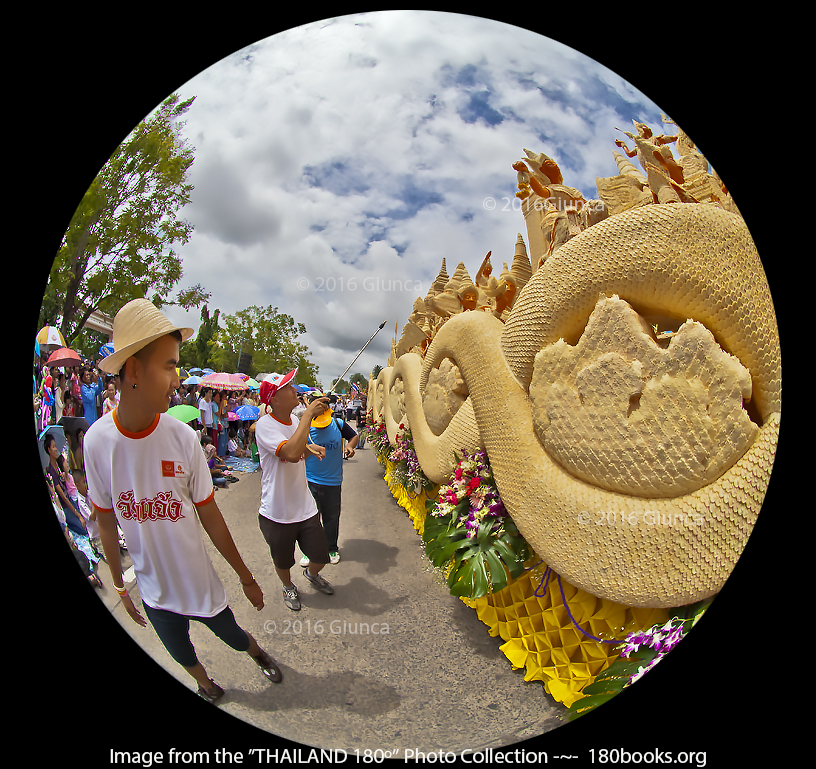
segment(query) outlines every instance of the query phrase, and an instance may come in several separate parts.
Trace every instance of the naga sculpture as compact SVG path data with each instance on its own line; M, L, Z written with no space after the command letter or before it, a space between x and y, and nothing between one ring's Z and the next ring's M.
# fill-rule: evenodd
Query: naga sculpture
M658 153L645 161L645 176L620 157L621 176L597 180L603 215L574 220L555 249L530 253L532 275L514 286L513 304L502 313L464 310L424 321L430 343L395 356L369 387L375 419L382 414L392 443L402 421L410 426L419 462L426 476L437 483L448 479L458 453L478 447L486 449L503 502L524 537L546 563L573 584L594 595L633 607L675 607L717 594L741 554L762 506L774 459L780 422L781 372L779 337L769 287L751 235L727 192L686 135L681 133L689 163L674 162L664 137L656 144L648 127L636 123L641 154L653 144ZM529 182L545 172L550 183L578 202L552 159L526 151L533 170L525 172L515 163L527 205L541 198ZM546 205L527 219L529 241L550 248L535 227L548 227Z

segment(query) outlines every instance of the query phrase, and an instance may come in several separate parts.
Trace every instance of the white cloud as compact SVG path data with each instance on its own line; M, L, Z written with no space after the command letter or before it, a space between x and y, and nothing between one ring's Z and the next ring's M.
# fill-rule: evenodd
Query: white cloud
M380 12L313 23L267 38L218 62L179 89L182 97L196 96L183 132L195 149L192 202L182 213L196 227L190 242L178 250L184 261L183 286L200 283L213 294L208 305L230 315L252 304L277 307L308 327L302 341L312 349L324 383L342 371L384 318L389 322L352 370L364 372L387 358L395 320L403 325L417 296L424 296L444 256L450 273L461 260L472 274L490 249L495 268L511 260L517 232L527 233L515 199L515 173L510 166L527 148L552 155L561 165L567 183L594 197L595 177L613 174L614 126L629 127L633 116L658 118L658 110L641 93L589 58L529 31L480 18L431 12ZM198 328L198 314L169 309L168 316ZM492 212L481 205L487 195L498 201Z

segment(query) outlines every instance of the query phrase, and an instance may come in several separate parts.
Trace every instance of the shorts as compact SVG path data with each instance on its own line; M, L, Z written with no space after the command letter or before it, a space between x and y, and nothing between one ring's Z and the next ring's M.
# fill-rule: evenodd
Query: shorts
M325 564L329 562L329 556L325 533L321 524L319 513L303 521L287 524L275 522L259 514L259 525L262 533L269 547L273 562L276 568L284 570L291 569L295 562L294 549L296 541L303 553L315 564Z
M250 646L249 637L238 625L229 606L213 617L203 617L183 615L151 607L143 602L144 609L159 638L173 659L184 667L191 668L199 662L189 637L189 621L193 619L204 624L219 638L232 648L241 652L247 652Z

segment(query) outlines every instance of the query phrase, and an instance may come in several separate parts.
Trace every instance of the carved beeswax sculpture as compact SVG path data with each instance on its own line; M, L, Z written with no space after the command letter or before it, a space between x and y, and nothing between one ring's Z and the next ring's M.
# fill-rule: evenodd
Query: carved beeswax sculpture
M479 257L475 282L461 261L450 278L443 264L425 299L419 299L387 366L368 388L375 418L382 414L392 443L402 421L410 427L422 471L434 482L444 482L454 467L454 453L481 447L487 452L503 502L524 537L543 560L570 583L598 597L634 607L677 607L717 594L741 554L762 506L775 455L780 420L781 374L779 336L769 288L754 242L728 191L686 134L655 136L649 126L635 122L635 131L616 141L618 176L597 179L598 199L586 201L577 189L567 186L554 159L525 150L525 158L514 163L530 251L519 234L509 267L495 277L489 257Z

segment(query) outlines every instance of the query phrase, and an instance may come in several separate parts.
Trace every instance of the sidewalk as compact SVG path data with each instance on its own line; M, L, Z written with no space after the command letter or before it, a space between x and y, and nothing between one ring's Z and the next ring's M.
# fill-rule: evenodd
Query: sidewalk
M281 587L257 524L260 472L240 475L241 481L216 492L216 499L242 555L264 591L265 608L257 613L244 597L235 574L207 540L214 566L225 586L237 620L279 661L285 679L278 685L269 684L246 656L232 651L201 626L192 622L191 638L210 676L227 691L218 708L252 725L306 746L329 749L412 749L426 751L476 751L510 745L560 726L565 707L553 702L539 682L525 683L523 670L515 671L499 649L501 638L491 638L476 613L450 594L444 580L425 558L421 540L406 513L391 496L372 448L365 448L345 463L340 538L341 563L326 566L322 573L334 586L336 595L326 596L310 588L296 562L291 575L301 594L302 611L293 613L282 602ZM101 573L106 588L101 597L130 635L182 685L193 691L193 680L169 657L150 626L142 630L125 615L103 563Z

